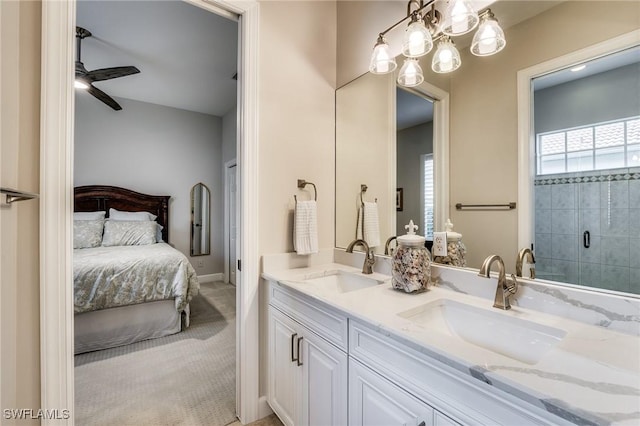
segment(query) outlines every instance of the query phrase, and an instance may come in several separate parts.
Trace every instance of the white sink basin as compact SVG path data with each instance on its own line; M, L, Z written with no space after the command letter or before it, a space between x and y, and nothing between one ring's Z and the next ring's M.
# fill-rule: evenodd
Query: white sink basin
M375 286L383 283L385 281L369 277L363 274L352 273L344 271L335 271L330 274L315 278L306 279L305 282L330 291L336 291L340 293L344 293Z
M507 315L490 308L485 309L447 299L440 299L397 314L423 327L448 334L483 348L529 364L536 364L542 357L565 337L566 331Z

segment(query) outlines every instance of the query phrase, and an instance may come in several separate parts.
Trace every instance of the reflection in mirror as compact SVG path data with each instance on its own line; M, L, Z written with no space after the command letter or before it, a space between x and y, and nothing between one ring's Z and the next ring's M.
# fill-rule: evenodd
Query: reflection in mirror
M192 187L191 192L191 243L190 252L191 256L210 255L210 192L206 185L199 183Z
M416 91L398 88L396 94L396 126L397 130L396 145L396 183L398 192L402 194L402 204L396 208L396 235L402 235L406 233L404 226L411 220L418 225L418 234L425 236L427 240L432 240L434 228L434 192L433 169L433 101Z
M534 220L534 245L536 257L536 274L540 278L625 292L640 293L640 207L640 47L634 47L533 79L533 132L535 137Z

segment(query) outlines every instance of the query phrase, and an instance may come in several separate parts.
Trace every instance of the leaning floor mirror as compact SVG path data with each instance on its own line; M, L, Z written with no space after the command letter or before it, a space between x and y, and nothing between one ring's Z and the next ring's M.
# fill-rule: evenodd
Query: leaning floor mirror
M210 192L207 186L202 183L198 183L191 188L191 237L190 252L191 256L210 255Z

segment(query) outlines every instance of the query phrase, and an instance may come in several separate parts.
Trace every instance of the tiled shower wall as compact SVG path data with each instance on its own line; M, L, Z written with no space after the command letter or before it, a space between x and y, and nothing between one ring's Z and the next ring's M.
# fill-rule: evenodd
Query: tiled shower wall
M640 168L631 168L540 176L535 178L535 238L536 274L540 278L633 293L640 294ZM583 231L590 231L590 248L585 248L583 244Z

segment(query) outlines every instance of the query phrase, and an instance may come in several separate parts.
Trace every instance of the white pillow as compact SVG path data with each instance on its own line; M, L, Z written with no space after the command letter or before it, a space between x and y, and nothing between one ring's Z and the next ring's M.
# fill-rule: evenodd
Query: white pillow
M102 240L102 246L120 246L143 245L148 245L156 243L156 239L157 223L153 221L106 221L104 227L104 234Z
M74 220L74 233L73 235L74 249L91 248L101 246L103 232L104 220Z
M137 212L119 211L110 207L109 212L109 219L116 221L154 221L157 216L152 214L148 212L141 211Z
M93 212L74 212L73 216L74 220L104 220L106 212L104 211L95 211Z

